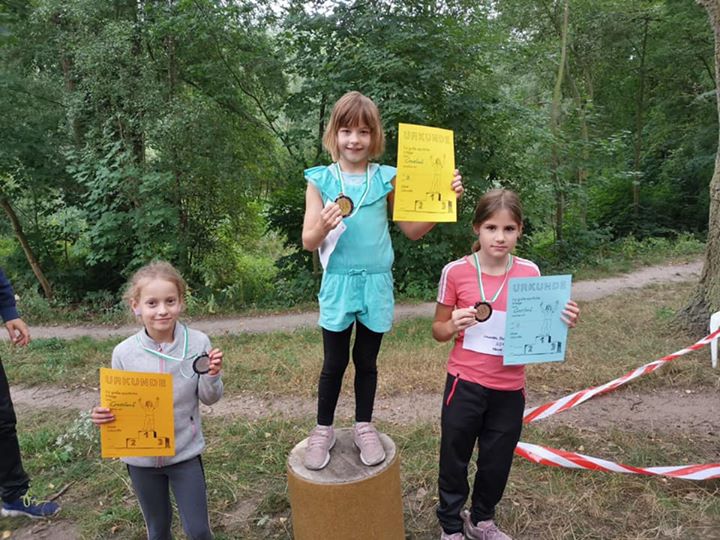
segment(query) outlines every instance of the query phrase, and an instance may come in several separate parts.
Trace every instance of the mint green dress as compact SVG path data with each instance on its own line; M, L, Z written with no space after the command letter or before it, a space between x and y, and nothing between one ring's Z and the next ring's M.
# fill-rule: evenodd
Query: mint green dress
M389 231L387 195L393 189L392 181L396 174L395 167L370 164L368 188L364 198L365 186L365 174L356 175L344 173L345 194L351 198L356 206L362 201L356 213L343 219L347 228L341 236L324 272L320 291L318 297L320 309L319 325L329 331L343 331L357 320L374 332L383 333L391 330L394 310L392 267L394 256ZM328 200L334 201L341 192L341 184L336 175L337 167L319 166L305 170L305 178L319 190L324 205Z

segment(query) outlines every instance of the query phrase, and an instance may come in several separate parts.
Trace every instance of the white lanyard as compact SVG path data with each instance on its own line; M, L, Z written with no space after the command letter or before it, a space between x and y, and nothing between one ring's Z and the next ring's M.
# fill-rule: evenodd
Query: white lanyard
M352 218L358 211L365 199L369 191L370 183L370 176L369 174L370 166L369 162L366 169L365 188L360 200L357 205L354 205L354 209L351 213L346 219ZM335 162L334 164L338 178L340 182L341 191L340 194L342 196L346 196L345 191L342 171L339 166L339 163Z
M502 283L498 289L495 294L489 302L491 303L495 302L499 296L504 287L509 275L509 270L512 265L512 256L513 255L509 254L508 262L506 266L504 279ZM476 263L476 267L478 278L479 287L481 295L482 302L488 302L486 298L481 276L481 268L477 252L474 252L473 255Z
M182 357L178 358L152 349L143 345L139 338L136 334L136 339L139 345L147 352L160 358L181 363L180 372L185 378L192 378L194 374L189 376L182 370L182 362L187 358L188 346L188 334L187 327L181 324L183 331L183 352Z

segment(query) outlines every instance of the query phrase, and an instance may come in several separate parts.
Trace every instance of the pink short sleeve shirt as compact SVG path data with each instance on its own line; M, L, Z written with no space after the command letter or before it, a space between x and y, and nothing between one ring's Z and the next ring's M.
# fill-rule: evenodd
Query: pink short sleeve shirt
M464 331L457 334L448 362L448 374L495 390L519 390L524 388L525 384L524 366L503 366L502 356L485 354L463 348ZM446 306L457 308L473 307L482 298L478 283L477 272L471 258L467 256L445 265L440 279L437 302ZM538 267L531 261L518 257L513 257L513 263L508 274L508 280L512 278L535 277L540 275ZM504 281L505 275L494 276L483 273L482 277L486 298L491 298ZM508 286L506 282L498 298L492 304L493 310L506 311Z

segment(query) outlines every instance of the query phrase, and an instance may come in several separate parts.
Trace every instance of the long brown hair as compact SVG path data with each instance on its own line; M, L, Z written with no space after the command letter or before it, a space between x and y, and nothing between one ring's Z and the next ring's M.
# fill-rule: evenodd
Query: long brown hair
M523 221L522 206L518 195L513 191L505 189L494 189L485 193L479 200L476 206L472 223L474 228L478 228L485 221L489 219L497 212L504 209L508 211L521 230ZM480 243L477 239L473 244L472 251L476 252L480 250Z
M342 127L353 127L365 125L371 130L371 142L369 150L369 159L380 157L384 152L385 146L385 138L379 111L376 105L371 99L356 91L352 91L343 95L335 104L323 136L323 146L331 155L333 160L337 161L339 157L337 134Z

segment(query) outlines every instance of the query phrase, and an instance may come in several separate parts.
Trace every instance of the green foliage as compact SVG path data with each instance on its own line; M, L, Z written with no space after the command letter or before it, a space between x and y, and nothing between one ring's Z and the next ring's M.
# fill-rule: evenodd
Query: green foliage
M61 433L55 440L55 445L60 452L59 457L64 461L68 461L85 457L89 457L89 454L99 446L99 430L91 421L89 411L82 411L73 421L65 432Z
M641 240L705 234L717 140L713 36L704 11L696 3L673 0L577 0L570 4L568 52L558 129L550 129L550 105L559 61L562 2L448 0L289 2L279 8L270 2L177 1L168 3L35 0L0 4L0 199L15 209L22 231L0 222L2 263L38 317L46 308L34 293L39 287L21 245L8 239L23 237L55 290L54 310L93 302L104 318L118 314L117 293L131 272L154 257L172 260L188 280L200 312L312 300L321 278L312 255L300 249L305 187L301 170L330 160L321 147L321 135L335 99L357 88L378 102L388 138L382 162L395 163L399 121L454 129L457 161L467 188L457 225L442 224L418 242L409 242L393 227L396 287L401 296L430 298L442 265L466 252L473 241L469 225L475 200L489 187L506 186L520 192L526 215L522 252L553 268L596 263L628 237ZM81 307L84 318L93 307Z
M704 251L705 243L691 234L683 233L667 237L657 237L640 239L630 236L613 241L608 230L599 229L587 231L577 228L568 230L565 242L556 242L548 232L538 233L531 238L525 240L520 250L520 254L536 262L544 274L572 272L576 278L587 279L609 274L628 271L639 266L658 263L668 260L685 260L699 256Z

